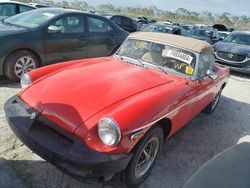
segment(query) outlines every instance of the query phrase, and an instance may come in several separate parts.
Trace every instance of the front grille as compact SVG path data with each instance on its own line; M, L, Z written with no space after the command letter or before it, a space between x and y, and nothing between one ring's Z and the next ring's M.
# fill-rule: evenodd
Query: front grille
M42 140L44 144L45 143L51 144L52 142L55 146L57 145L58 147L58 145L62 148L68 148L72 147L73 143L73 140L70 138L54 129L38 118L38 119L35 120L34 125L36 126L32 126L30 130L34 136L35 134L38 141L40 136L40 140ZM46 139L46 140L43 139L47 138Z
M245 67L241 65L243 64L231 64L219 61L218 63L224 65L231 67L239 68L243 68Z
M218 51L217 54L218 57L225 60L230 61L237 62L241 62L245 60L247 58L244 56L240 55L231 53L223 52Z

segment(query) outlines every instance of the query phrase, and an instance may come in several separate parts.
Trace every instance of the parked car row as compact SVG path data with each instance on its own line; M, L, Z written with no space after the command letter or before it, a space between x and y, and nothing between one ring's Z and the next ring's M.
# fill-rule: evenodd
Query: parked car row
M12 7L12 14L6 14L10 16L27 11L32 11L19 16L17 15L13 17L7 18L0 23L0 32L2 41L8 40L8 45L3 46L0 51L0 76L4 76L11 80L19 80L21 75L26 72L44 65L64 61L91 57L95 57L113 54L127 37L128 33L140 31L145 32L158 32L186 36L209 42L211 44L220 43L213 46L215 51L215 58L217 62L229 66L236 71L248 72L248 57L245 52L248 48L241 49L240 52L236 49L236 45L232 45L229 50L220 49L222 44L231 40L230 36L234 36L235 34L230 35L232 30L220 24L209 26L202 24L191 25L182 23L171 23L170 21L162 22L157 22L144 17L140 17L133 19L126 16L103 13L99 15L95 14L78 12L78 14L91 16L93 19L77 16L75 11L60 8L56 11L57 8L52 8L41 10L32 10L40 7L44 7L48 5L31 5L10 1L5 1L0 3L0 16L2 16ZM224 58L227 53L234 54L232 58ZM250 46L247 42L244 44L240 42L241 45ZM20 40L14 40L12 36ZM141 28L142 21L144 26ZM218 42L223 40L225 42Z
M235 29L229 29L225 26L221 24L214 24L213 26L209 26L202 24L198 24L193 26L191 25L181 23L161 22L152 23L146 22L147 18L141 18L138 20L144 20L144 26L139 30L142 32L153 32L166 33L185 36L205 41L211 44L213 44L214 54L216 62L230 67L231 70L238 71L246 73L250 73L250 65L249 61L250 47L249 36L250 36L249 32L242 32L232 31Z

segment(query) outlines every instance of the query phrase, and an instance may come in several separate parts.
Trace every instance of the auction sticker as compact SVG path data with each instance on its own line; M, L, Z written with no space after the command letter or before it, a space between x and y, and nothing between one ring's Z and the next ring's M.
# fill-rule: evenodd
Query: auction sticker
M171 57L177 59L186 63L190 65L193 59L193 57L187 54L177 51L173 50L169 50L167 54L168 57Z
M193 75L193 73L194 69L190 66L188 66L190 65L186 66L185 73L188 75Z

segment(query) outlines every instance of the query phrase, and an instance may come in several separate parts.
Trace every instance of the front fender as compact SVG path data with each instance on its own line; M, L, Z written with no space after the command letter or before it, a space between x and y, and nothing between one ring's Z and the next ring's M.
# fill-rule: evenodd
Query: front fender
M173 82L156 87L130 97L124 100L119 102L113 106L108 108L97 114L93 117L89 119L76 129L74 133L76 136L81 137L84 142L91 148L100 152L117 153L129 153L134 147L139 140L132 141L130 138L134 131L142 128L144 134L153 126L153 122L161 117L165 115L174 108L175 104L181 89L182 89L181 84L176 84L176 82ZM113 147L109 147L104 145L99 138L97 130L97 126L100 119L101 119L107 117L111 117L116 121L120 128L122 135L121 141L117 146Z

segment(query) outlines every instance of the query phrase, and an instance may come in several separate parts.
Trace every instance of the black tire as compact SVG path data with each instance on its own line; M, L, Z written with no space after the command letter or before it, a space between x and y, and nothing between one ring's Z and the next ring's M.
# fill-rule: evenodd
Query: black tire
M147 178L150 173L155 162L159 154L162 147L164 136L164 134L162 128L159 126L155 126L143 137L137 145L134 151L134 155L125 171L124 171L123 175L123 179L122 179L128 187L136 187L140 184ZM151 140L158 140L159 142L159 146L154 158L153 161L150 166L147 170L144 175L143 175L139 178L136 177L136 165L139 161L141 158L139 159L142 155L143 150Z
M221 97L222 89L220 89L218 93L216 95L214 99L202 112L208 114L212 114L215 110L219 102Z
M39 63L37 58L33 53L26 50L19 50L10 54L6 59L4 63L4 73L5 77L12 81L19 81L22 74L31 70L35 69L39 67ZM23 57L24 62L26 58L27 61L28 61L28 58L32 59L28 62L27 62L27 68L26 66L19 69L20 63L23 63L20 61ZM19 74L18 74L20 70L21 70L21 73ZM30 62L32 63L29 63Z

